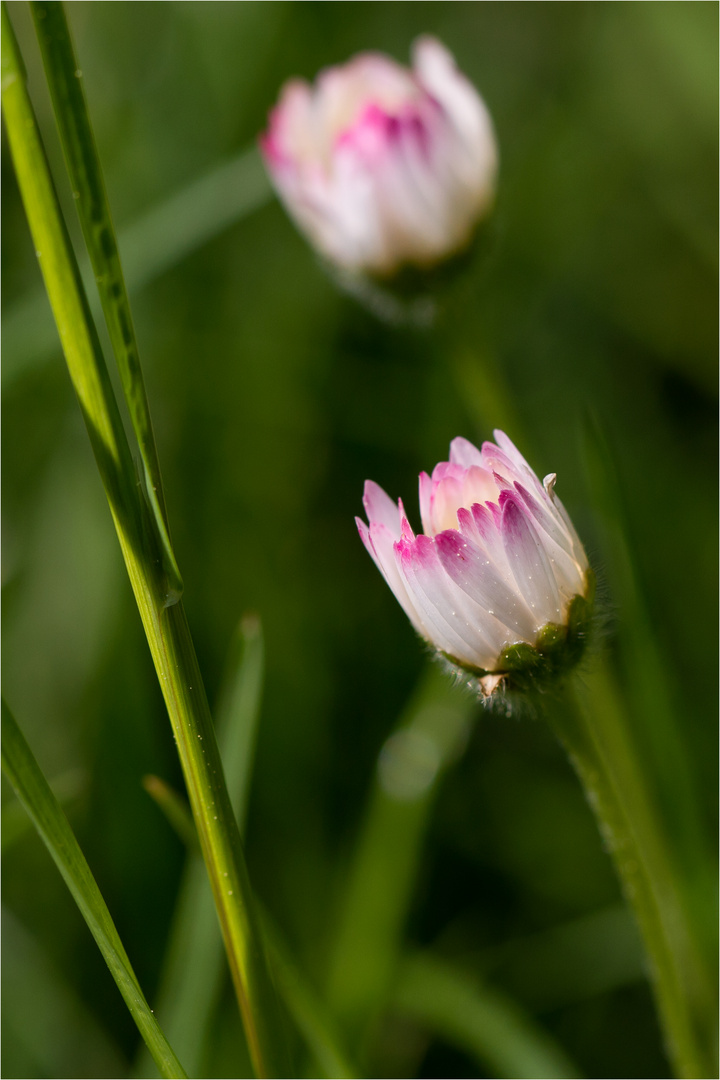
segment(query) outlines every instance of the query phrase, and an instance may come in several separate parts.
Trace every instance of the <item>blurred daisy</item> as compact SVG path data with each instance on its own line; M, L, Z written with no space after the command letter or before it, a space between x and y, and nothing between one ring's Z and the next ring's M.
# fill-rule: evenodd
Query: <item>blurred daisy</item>
M494 198L498 158L496 142L489 113L475 88L458 70L451 54L434 38L422 37L413 44L411 71L380 53L361 53L344 65L322 71L313 86L299 79L286 83L260 143L269 174L290 215L320 253L343 270L388 277L404 265L430 267L467 246L477 222L488 213Z

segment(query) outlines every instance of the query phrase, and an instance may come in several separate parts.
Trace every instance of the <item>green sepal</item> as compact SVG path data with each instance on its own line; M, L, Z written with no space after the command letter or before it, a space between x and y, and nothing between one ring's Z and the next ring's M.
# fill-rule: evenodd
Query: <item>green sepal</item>
M547 636L552 637L552 651L542 652L538 645L532 646L526 643L520 643L507 647L501 654L497 668L496 674L504 674L504 685L506 689L513 691L543 690L555 681L561 669L561 657L565 642L559 638L558 631L565 637L564 628L551 624L541 630L540 638Z
M516 692L545 691L560 680L574 668L583 656L590 635L595 587L594 571L588 569L585 580L585 594L574 596L567 609L566 624L548 623L539 632L534 643L520 642L507 646L501 653L493 671L463 664L447 654L441 654L455 672L469 674L479 681L488 676L503 676L502 685L506 690Z
M549 622L539 632L534 644L520 643L509 646L502 652L495 673L506 674L505 685L508 690L528 691L534 689L543 691L571 671L581 659L590 635L595 587L595 575L589 568L586 574L585 595L576 595L569 604L565 626Z

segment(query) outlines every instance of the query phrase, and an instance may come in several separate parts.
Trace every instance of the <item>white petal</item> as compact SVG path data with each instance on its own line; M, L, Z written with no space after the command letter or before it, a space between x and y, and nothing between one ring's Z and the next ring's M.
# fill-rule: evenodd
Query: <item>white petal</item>
M515 490L530 513L539 529L542 542L550 541L574 562L572 540L564 522L552 503L534 497L520 482L516 481L514 485Z
M419 503L422 527L425 534L430 535L433 533L432 522L431 499L433 488L433 483L430 477L426 472L422 472L419 477Z
M573 546L573 553L583 573L588 569L589 563L583 546L568 514L558 496L553 492L551 496L553 505L559 514L571 538Z
M501 532L498 524L502 519L499 511L496 506L493 511L487 506L474 504L470 511L464 510L457 512L461 534L471 541L480 551L488 556L499 575L512 592L516 587L514 576L508 563Z
M363 502L368 518L369 523L380 522L384 524L393 535L395 540L401 537L401 517L399 506L394 503L383 489L373 481L367 480L364 486Z
M450 450L449 461L467 468L473 465L483 466L483 460L481 451L468 440L462 437L457 437L450 443Z
M431 540L420 535L413 545L399 545L403 571L409 586L426 622L432 623L434 635L432 639L436 646L449 655L472 666L487 668L495 662L498 650L489 639L482 624L482 613L475 604L458 589L442 568Z
M429 641L431 636L415 604L408 591L405 579L399 569L394 551L394 541L388 529L382 524L373 524L369 529L359 517L355 519L363 543L400 604L417 631Z
M462 140L478 183L482 182L487 187L487 198L491 197L497 166L497 146L490 116L484 103L474 87L458 70L453 57L436 39L427 36L419 39L414 43L412 52L414 69L422 85L443 107Z
M537 630L551 621L561 621L561 605L557 585L546 553L533 526L517 501L508 498L503 510L503 538L508 560L519 589L535 618Z
M481 551L457 532L447 531L437 537L435 543L440 563L457 586L477 603L487 616L488 633L501 644L522 640L532 642L536 631L534 619L523 598L516 590L512 590L499 575L490 559ZM502 624L502 629L498 630L496 621Z

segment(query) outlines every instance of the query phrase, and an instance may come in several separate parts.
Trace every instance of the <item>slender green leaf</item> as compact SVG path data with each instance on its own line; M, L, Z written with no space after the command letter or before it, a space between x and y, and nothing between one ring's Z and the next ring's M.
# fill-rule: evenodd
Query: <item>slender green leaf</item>
M417 873L427 820L440 776L465 743L470 717L478 704L451 685L445 674L435 665L427 671L397 728L382 747L365 818L350 869L331 957L327 992L329 1004L352 1044L365 1045L371 1026L384 1005L399 956L403 929Z
M359 1075L350 1061L328 1009L300 971L270 917L265 913L263 920L263 927L269 947L280 992L290 1015L313 1057L319 1075L332 1080L351 1080Z
M4 852L32 830L32 823L23 809L14 799L9 805L4 805L2 809L2 851ZM64 806L73 802L81 796L85 787L85 774L80 770L75 769L65 773L53 780L51 788L59 803Z
M144 777L142 782L145 790L158 805L171 825L182 841L189 849L199 852L197 833L190 809L185 799L159 777L151 774Z
M130 417L145 471L145 488L157 530L167 584L167 603L175 602L182 592L182 582L169 536L159 463L139 356L138 347L111 214L84 95L82 75L75 54L62 3L31 0L31 7L76 206L92 266Z
M220 936L205 873L191 848L176 909L157 1011L194 1074L201 1069L203 1048L220 991L224 967ZM218 737L232 800L242 830L244 825L260 709L264 664L264 651L261 627L258 618L247 614L241 621L232 646L219 710ZM279 990L289 1013L325 1077L355 1077L325 1007L299 971L277 929L265 913L262 923ZM182 838L192 822L183 807L184 823L178 820L177 796L169 803L164 785L160 799L156 786L150 791ZM149 1061L144 1053L134 1068L135 1077L147 1077Z
M3 699L2 704L2 769L31 818L68 887L100 949L114 979L163 1077L182 1077L186 1075L147 1004L106 905L64 813L54 796L7 705Z
M699 950L677 869L632 738L632 723L616 690L608 665L601 660L584 673L583 683L570 684L568 701L557 700L547 711L548 720L566 749L584 787L604 838L609 845L624 891L635 912L650 960L651 981L670 1054L679 1076L694 1078L717 1075L715 1028L717 1016L713 982L706 968L709 959Z
M500 1077L556 1080L578 1077L582 1074L546 1031L529 1016L512 999L458 971L449 963L429 954L419 953L407 957L401 964L392 1002L395 1008L419 1021L435 1034L472 1056L489 1075Z
M201 1072L203 1050L211 1021L220 993L225 965L221 938L211 892L201 859L196 855L197 841L194 826L187 815L183 826L178 813L178 796L174 796L172 807L164 796L169 789L164 785L162 799L156 786L150 792L185 842L188 824L194 834L181 884L161 979L157 1010L171 1038L194 1076ZM255 738L259 721L264 669L264 651L261 625L255 616L245 616L240 622L231 647L217 721L218 739L231 801L241 829L244 824L254 753ZM147 1077L149 1064L146 1055L141 1055L134 1071L135 1076Z
M622 475L617 466L613 449L596 417L588 415L583 428L583 446L586 472L593 505L600 521L604 563L611 580L613 596L618 598L622 616L618 630L623 646L621 653L626 671L628 690L633 702L636 737L642 746L658 788L667 828L674 837L677 853L691 874L708 865L706 845L701 823L695 782L673 704L674 690L667 665L663 662L638 570L638 560L632 544L632 529L623 492Z
M161 555L145 501L139 496L133 463L53 185L25 83L22 63L6 8L3 4L2 67L2 100L7 132L18 182L71 376L81 406L172 725L190 801L223 932L236 994L254 1066L260 1076L288 1076L283 1023L269 969L237 826L228 795L206 694L182 603L167 604L166 576L160 572Z
M479 969L494 982L499 982L512 995L521 994L523 1002L535 1012L548 1012L647 979L647 965L643 946L634 917L625 904L613 905L535 933L503 941L483 950L478 959Z
M264 642L260 620L256 615L246 614L239 622L231 648L217 712L218 738L232 804L241 834L245 832L247 808L254 762L256 739L259 725L265 666Z
M24 80L24 71L7 10L3 5L2 64L2 102L9 144L34 243L71 377L88 430L96 460L126 557L144 547L144 536L135 489L136 479L134 466L88 305L48 167L47 161Z

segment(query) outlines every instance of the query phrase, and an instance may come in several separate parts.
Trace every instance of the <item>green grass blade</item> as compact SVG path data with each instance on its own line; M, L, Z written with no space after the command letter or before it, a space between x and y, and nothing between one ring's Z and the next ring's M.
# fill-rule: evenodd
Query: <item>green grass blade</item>
M22 63L6 8L2 6L2 102L8 138L23 201L72 380L78 396L173 729L191 805L218 912L234 984L253 1063L259 1076L288 1076L283 1022L269 969L237 825L231 807L199 665L182 604L167 605L166 579L159 571L160 556L144 499L139 495L133 462L56 196L25 83Z
M647 966L644 949L635 918L625 904L609 906L549 928L501 942L482 950L477 958L478 968L495 982L499 981L511 996L520 995L531 1011L545 1013L636 983L647 982Z
M14 799L9 805L2 805L2 838L1 847L3 854L32 830L32 823L23 809ZM52 781L51 788L60 805L64 807L80 798L84 792L86 784L85 774L80 770L74 769L63 774Z
M143 787L160 808L168 821L182 842L189 850L199 852L197 833L190 809L185 799L159 777L151 774L144 777L142 781Z
M311 988L290 954L289 949L266 913L263 919L263 928L269 945L280 992L290 1015L314 1059L317 1071L312 1073L333 1080L352 1080L360 1075L352 1065L326 1006L315 991Z
M270 202L274 196L257 148L251 146L154 205L132 222L118 230L118 248L121 254L128 293L135 294L216 236ZM23 376L49 362L58 350L58 337L44 290L40 287L14 303L3 316L3 348L2 385L5 390ZM81 273L90 294L91 309L95 317L101 312L99 298L89 287L92 282L92 271L88 262L81 262Z
M145 471L145 488L157 530L165 575L168 601L173 603L182 593L182 581L169 537L161 475L134 327L109 205L83 90L82 75L77 61L62 3L34 1L30 3L74 197L131 420Z
M188 859L182 880L158 995L157 1013L193 1076L202 1069L202 1055L211 1020L220 994L225 965L221 938L211 893L201 859L192 852L197 843L189 845ZM264 648L261 625L255 616L245 616L240 623L231 648L217 722L218 740L231 801L242 832L252 771L254 744L259 721L264 671ZM186 830L178 826L165 801L157 798L157 790L149 792L160 804L163 811L183 838ZM148 1059L143 1054L136 1064L134 1076L147 1077Z
M611 446L597 418L588 416L584 425L583 447L586 472L593 504L601 525L602 555L610 577L613 596L617 597L621 609L618 633L623 647L621 653L627 677L628 693L633 703L636 737L641 742L658 789L667 828L674 837L676 852L694 876L706 869L709 863L697 795L697 785L693 777L687 750L673 706L673 690L668 677L668 668L662 658L638 571L638 560L632 546L632 530L623 493L622 476Z
M143 528L135 491L136 482L135 469L100 347L55 191L24 79L24 70L5 5L2 10L2 104L9 144L35 247L71 377L88 430L93 450L124 552L133 552L137 559L143 546Z
M711 1077L717 1075L715 983L707 969L711 960L698 944L679 875L653 797L644 777L643 760L634 746L632 717L618 694L607 665L599 662L568 688L567 700L558 699L547 711L548 720L567 751L584 788L611 853L628 901L634 909L650 961L650 977L669 1054L679 1077Z
M426 954L416 954L405 959L401 965L392 1003L395 1008L417 1020L440 1037L472 1056L486 1073L496 1077L559 1080L582 1075L553 1039L511 999L496 991L482 985L444 961Z
M366 815L349 872L330 963L327 997L331 1008L352 1046L365 1048L372 1024L385 1004L399 956L404 924L416 877L427 820L441 774L464 744L470 718L478 703L453 687L438 666L429 667L403 718L382 749Z
M144 997L106 905L64 813L51 790L9 709L3 699L2 706L2 768L18 797L27 811L67 885L101 952L136 1024L163 1077L186 1077L185 1073L154 1017Z
M248 800L254 762L255 746L260 717L265 667L264 639L259 617L247 613L241 620L231 647L227 670L218 708L218 738L232 804L241 834L245 832Z
M194 1075L202 1068L202 1052L220 991L224 964L221 941L205 873L190 844L190 852L178 900L157 1009L171 1038ZM218 722L218 737L233 805L242 831L244 826L254 755L254 745L259 721L264 669L264 647L261 626L256 616L246 615L241 621L230 651ZM324 1076L339 1078L356 1076L322 1003L297 968L276 929L265 914L262 923L280 993L288 1011ZM177 795L169 799L167 786L145 785L181 838L192 823L184 810L184 823L178 820ZM142 1053L132 1073L138 1078L148 1076L148 1055Z

